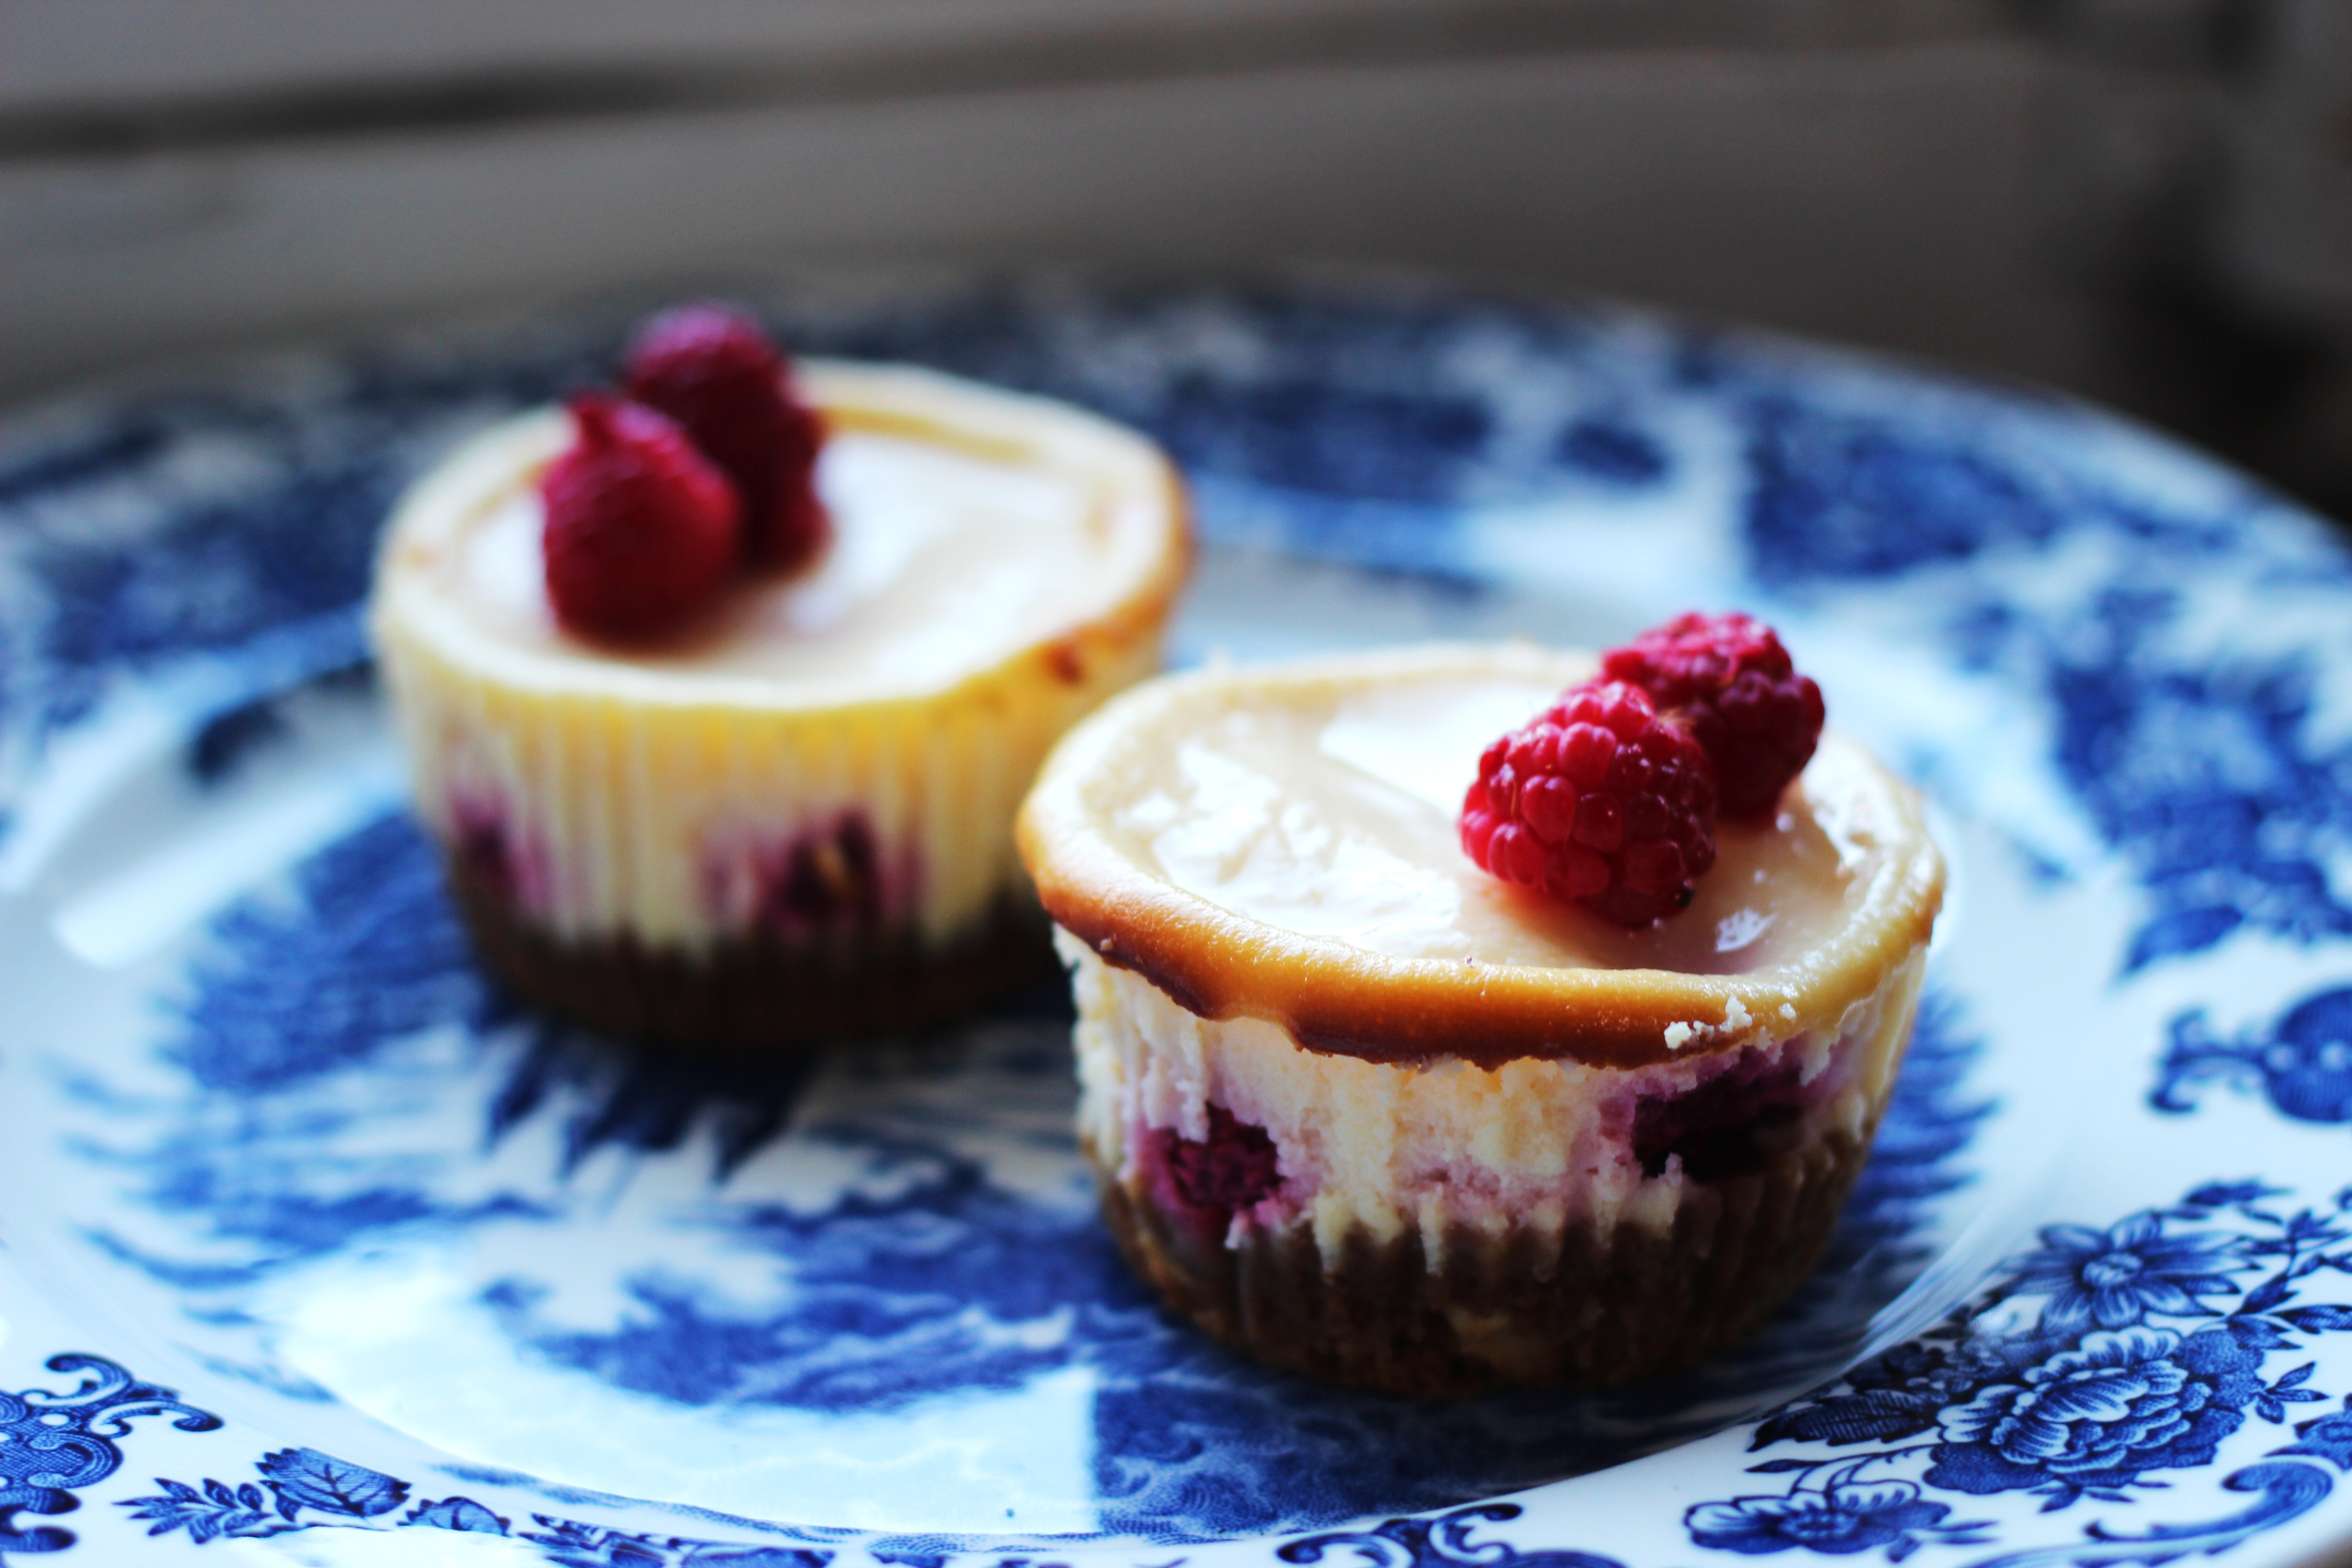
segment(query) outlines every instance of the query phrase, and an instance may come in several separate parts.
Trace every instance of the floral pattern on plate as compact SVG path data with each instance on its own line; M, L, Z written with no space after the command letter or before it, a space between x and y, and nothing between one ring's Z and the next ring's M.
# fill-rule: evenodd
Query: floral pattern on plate
M1317 1388L1240 1364L1160 1318L1109 1258L1067 1144L1062 1002L1044 993L949 1042L801 1070L719 1076L634 1060L518 1011L474 973L395 797L353 613L382 513L404 479L470 426L607 373L621 317L455 334L185 375L33 412L0 435L0 971L28 1021L0 1059L20 1134L0 1152L5 1416L47 1436L0 1448L0 1554L299 1543L329 1529L499 1537L553 1563L1210 1561L1630 1568L1797 1552L1945 1563L2287 1561L2352 1531L2335 1477L2352 1458L2341 1153L2352 959L2352 557L2318 525L2223 471L2092 412L1839 355L1617 312L1331 287L1155 293L946 286L774 300L785 334L808 351L912 359L1088 403L1160 434L1188 467L1209 544L1179 651L1257 657L1419 636L1610 640L1689 603L1743 605L1777 619L1855 729L1945 802L1960 874L1926 1025L1831 1264L1759 1344L1672 1387L1430 1407ZM25 1458L66 1433L76 1464Z

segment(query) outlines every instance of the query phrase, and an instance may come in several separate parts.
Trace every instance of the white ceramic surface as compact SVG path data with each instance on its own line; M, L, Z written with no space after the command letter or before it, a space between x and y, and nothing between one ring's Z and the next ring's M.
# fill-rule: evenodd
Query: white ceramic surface
M1677 1568L1748 1554L1990 1564L2297 1561L2352 1534L2352 555L2323 528L2223 470L2099 415L1822 353L1618 314L1323 289L1134 295L977 288L772 307L808 350L917 361L1082 400L1160 434L1194 479L1208 544L1177 654L1248 659L1442 636L1602 644L1690 605L1751 607L1778 623L1846 728L1924 783L1956 869L1920 1034L1881 1144L1823 1270L1759 1343L1668 1387L1429 1405L1324 1388L1245 1365L1162 1317L1109 1252L1068 1134L1067 1005L1048 987L949 1037L753 1072L655 1065L535 1017L479 979L410 825L355 627L371 540L399 482L469 427L607 373L617 319L473 332L215 370L30 412L0 428L0 1556L63 1551L66 1560L778 1564L1223 1561Z

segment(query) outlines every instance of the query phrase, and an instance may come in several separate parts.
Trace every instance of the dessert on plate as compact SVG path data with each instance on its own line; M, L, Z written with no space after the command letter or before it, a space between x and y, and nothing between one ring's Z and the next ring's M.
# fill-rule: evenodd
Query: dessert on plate
M1218 1337L1278 1366L1397 1392L1454 1395L1514 1384L1616 1384L1695 1363L1750 1330L1809 1270L1863 1162L1908 1037L1944 872L1911 790L1822 724L1820 698L1766 628L1729 616L1688 617L1595 662L1528 646L1431 647L1158 679L1110 703L1061 742L1023 810L1021 844L1074 975L1082 1142L1121 1250L1173 1309Z
M662 317L638 341L624 390L515 417L478 436L419 481L398 505L381 551L370 621L411 760L418 811L444 849L454 890L481 954L524 994L610 1032L719 1047L757 1047L935 1023L1038 970L1046 929L1013 848L1012 817L1040 759L1077 717L1150 671L1190 554L1183 496L1172 466L1147 438L1079 409L918 369L814 361L788 366L744 317L705 307Z

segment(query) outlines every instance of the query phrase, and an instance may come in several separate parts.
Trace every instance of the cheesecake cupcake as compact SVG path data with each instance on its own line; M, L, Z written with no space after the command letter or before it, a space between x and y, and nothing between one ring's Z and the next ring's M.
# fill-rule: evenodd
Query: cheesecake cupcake
M1276 1366L1399 1393L1458 1396L1507 1384L1615 1385L1694 1363L1751 1330L1809 1271L1863 1163L1907 1040L1944 872L1912 793L1852 742L1821 731L1820 695L1790 672L1750 681L1752 661L1660 657L1651 685L1599 679L1591 658L1515 646L1436 647L1160 679L1108 705L1060 744L1023 810L1020 840L1075 981L1080 1137L1119 1248L1176 1312ZM1698 640L1721 652L1730 617L1699 624Z
M411 763L417 811L445 851L453 889L481 955L523 994L606 1032L700 1047L760 1049L936 1023L1037 972L1050 952L1011 837L1014 809L1048 748L1081 714L1157 668L1162 632L1189 558L1184 498L1172 465L1142 436L1078 409L911 368L814 361L785 368L743 320L658 322L632 361L626 395L593 396L516 417L480 435L417 483L396 508L381 552L369 620Z

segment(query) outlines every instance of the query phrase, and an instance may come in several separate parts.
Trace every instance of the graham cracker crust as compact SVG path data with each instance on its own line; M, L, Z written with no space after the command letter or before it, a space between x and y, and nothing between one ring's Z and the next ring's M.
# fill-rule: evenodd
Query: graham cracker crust
M1867 1155L1867 1143L1836 1134L1786 1154L1756 1173L1690 1186L1667 1232L1625 1225L1606 1235L1572 1225L1556 1240L1526 1225L1496 1234L1461 1224L1449 1228L1433 1260L1414 1227L1385 1242L1360 1228L1348 1236L1329 1268L1308 1224L1247 1230L1237 1248L1197 1229L1103 1173L1090 1148L1106 1220L1128 1262L1177 1313L1223 1342L1278 1368L1409 1396L1464 1397L1513 1385L1611 1387L1690 1367L1747 1335L1811 1273Z
M920 1030L961 1017L990 999L1035 980L1055 968L1046 920L1034 903L1013 896L1002 899L970 933L949 947L929 947L909 929L863 925L831 931L821 942L791 944L766 933L727 941L698 954L651 948L627 936L587 942L562 942L520 917L503 889L456 855L444 856L451 889L479 956L499 977L529 1000L601 1033L685 1049L730 1054L806 1047L842 1038Z

